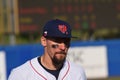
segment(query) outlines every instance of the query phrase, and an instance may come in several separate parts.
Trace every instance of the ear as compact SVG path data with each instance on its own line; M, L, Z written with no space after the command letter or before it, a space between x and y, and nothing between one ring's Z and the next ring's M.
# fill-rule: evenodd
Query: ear
M46 39L43 35L41 38L41 43L45 48L46 44Z

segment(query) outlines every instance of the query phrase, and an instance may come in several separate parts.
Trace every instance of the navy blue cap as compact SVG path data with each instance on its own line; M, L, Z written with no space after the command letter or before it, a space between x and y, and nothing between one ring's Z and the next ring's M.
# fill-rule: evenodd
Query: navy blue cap
M71 31L71 27L67 22L57 19L49 21L48 21L43 28L43 34L41 34L45 37L55 37L68 38L72 38Z

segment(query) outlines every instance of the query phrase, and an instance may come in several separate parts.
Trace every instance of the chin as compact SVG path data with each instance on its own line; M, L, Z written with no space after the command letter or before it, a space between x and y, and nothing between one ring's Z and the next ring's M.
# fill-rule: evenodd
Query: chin
M53 61L56 65L63 64L65 60L65 56L57 56L53 58Z

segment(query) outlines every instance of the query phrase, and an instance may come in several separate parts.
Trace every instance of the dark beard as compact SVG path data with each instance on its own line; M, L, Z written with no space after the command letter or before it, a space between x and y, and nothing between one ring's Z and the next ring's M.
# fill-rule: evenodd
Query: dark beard
M54 56L52 59L53 64L57 67L61 65L62 66L65 60L65 57L63 60L59 60Z

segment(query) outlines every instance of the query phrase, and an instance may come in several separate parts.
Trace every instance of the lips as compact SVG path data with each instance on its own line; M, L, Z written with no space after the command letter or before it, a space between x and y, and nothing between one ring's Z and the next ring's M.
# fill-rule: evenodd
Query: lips
M62 54L66 55L66 53L64 52L56 52L56 54Z

